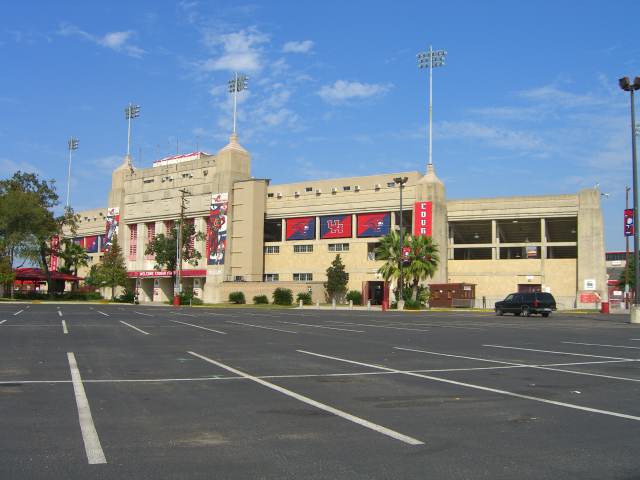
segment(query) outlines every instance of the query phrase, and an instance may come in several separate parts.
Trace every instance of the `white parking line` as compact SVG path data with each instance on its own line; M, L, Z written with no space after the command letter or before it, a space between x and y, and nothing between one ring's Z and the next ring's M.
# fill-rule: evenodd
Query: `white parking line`
M23 312L25 310L20 310L15 313L12 315L16 316Z
M346 325L359 326L371 327L376 328L382 328L399 330L412 331L427 332L430 330L424 329L418 329L402 327L397 327L386 325L384 326L380 325L364 324L347 322L333 321L328 321L327 323Z
M103 315L104 316L110 316L106 313L101 311L96 311L99 313Z
M226 365L204 356L191 351L188 353L207 362L240 376L253 381L259 384L302 402L328 412L345 419L410 445L422 445L424 442L390 429L337 409L328 405L321 403L310 398L256 377Z
M297 334L298 332L287 330L277 329L277 328L261 326L239 322L232 321L228 321L225 323L228 323L247 326L264 329L277 331L286 333Z
M102 464L107 463L92 417L89 404L82 381L75 357L72 351L67 353L78 412L79 421L86 452L87 458L89 464Z
M536 349L517 347L506 346L498 345L484 344L483 347L499 348L504 349L509 349L527 351L537 352L544 353L550 353L564 355L578 356L595 358L599 358L615 360L640 360L640 359L634 359L618 357L601 356L597 355L575 353L573 352L569 352L553 351Z
M197 316L195 315L182 313L176 312L171 312L174 313L176 315L178 315L192 317L196 318Z
M60 317L64 316L63 315L61 311L59 309L57 312Z
M65 321L66 320L62 320L62 324L63 332L64 334L68 334L68 330L67 325Z
M617 412L604 410L563 402L527 395L520 394L504 390L456 381L448 379L410 372L404 372L394 369L378 365L364 363L342 358L325 355L302 350L297 350L298 352L309 355L372 368L399 373L406 375L464 387L503 395L567 408L621 418L637 421L640 421L640 417Z
M226 335L226 332L224 332L196 325L189 323L173 320L169 320L172 322L190 326L192 327L201 329L213 332L220 334Z
M133 312L139 315L148 316L152 317L153 315L148 314L136 311Z
M6 322L8 320L2 320L1 322L0 320L0 324L2 324Z
M542 365L518 363L509 362L472 357L441 353L423 350L398 347L394 347L394 349L413 352L423 353L432 355L466 359L478 361L496 363L520 367L551 371L587 376L634 382L640 382L639 378L622 377L609 375L555 368L558 365ZM626 362L626 360L614 360L608 362L616 362L614 363ZM585 361L581 363L574 363L569 365L584 365ZM592 364L590 361L585 364Z
M146 335L149 335L149 333L134 326L126 322L122 321L119 322L137 331Z
M278 321L278 323L289 324L304 326L315 328L328 329L342 331L354 332L359 333L365 333L364 331L348 329L333 327L322 326L309 324L299 323L294 322Z
M564 341L560 343L567 344L579 345L592 346L598 346L614 348L631 349L640 349L640 347L624 346L618 345L602 344L590 343L574 342L568 341Z

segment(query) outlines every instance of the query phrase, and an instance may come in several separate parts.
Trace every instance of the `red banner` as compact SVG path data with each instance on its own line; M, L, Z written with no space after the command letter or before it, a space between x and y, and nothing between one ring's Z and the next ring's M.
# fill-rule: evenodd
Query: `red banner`
M49 270L53 272L58 271L58 257L57 255L59 251L59 237L60 236L56 235L51 238L51 242L50 244L51 248L50 261L50 265Z
M432 236L432 226L433 222L432 213L432 202L415 202L414 209L414 236Z
M627 237L634 236L634 209L624 209L624 236Z

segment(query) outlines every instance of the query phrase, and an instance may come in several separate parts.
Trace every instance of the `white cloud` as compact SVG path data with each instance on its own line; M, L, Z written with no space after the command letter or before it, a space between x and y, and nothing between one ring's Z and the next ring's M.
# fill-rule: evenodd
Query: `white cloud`
M77 37L91 42L101 46L115 51L122 52L132 57L138 58L142 56L146 53L143 49L130 43L131 39L135 36L135 31L130 30L126 31L119 31L109 32L102 36L98 36L87 32L71 24L62 24L57 33L62 36Z
M314 42L310 40L303 41L292 41L285 43L282 49L283 53L309 53L312 49L314 45Z
M548 85L536 88L519 92L519 96L526 99L543 103L550 103L556 106L566 108L591 107L606 104L607 100L601 97L598 97L590 93L586 93L580 94L563 90L553 85Z
M533 133L488 125L470 121L450 122L446 121L436 125L436 135L446 138L468 138L482 141L492 146L514 150L518 150L530 152L544 150L544 142L539 136Z
M225 34L217 34L210 32L205 32L205 44L215 49L222 47L222 51L220 55L202 62L200 66L203 71L212 71L253 72L261 70L263 66L262 51L260 45L269 42L269 36L260 32L255 27Z
M391 86L390 84L385 85L381 84L368 84L357 82L351 82L344 80L338 80L332 85L323 85L317 94L324 100L329 103L342 103L354 99L360 99L367 98L384 94L390 90Z
M8 158L0 158L0 171L5 172L6 175L9 176L18 171L41 174L41 172L38 167L26 162L19 162L12 160Z

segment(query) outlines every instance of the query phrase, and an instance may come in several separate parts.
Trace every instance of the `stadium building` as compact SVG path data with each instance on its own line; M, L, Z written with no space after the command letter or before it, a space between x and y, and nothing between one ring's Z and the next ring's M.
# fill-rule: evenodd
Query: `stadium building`
M435 299L451 298L453 306L488 306L510 293L520 291L548 291L554 295L560 308L593 308L608 298L602 214L598 189L585 189L573 194L472 199L449 199L431 164L424 172L397 172L359 177L311 180L297 183L279 184L251 176L251 156L232 134L229 144L214 155L198 152L157 160L151 168L133 168L129 155L113 173L111 190L104 208L80 212L79 228L75 240L87 249L96 264L116 231L127 262L128 274L141 302L166 302L172 297L171 272L154 270L155 260L145 255L146 245L154 235L166 232L180 216L182 189L188 192L185 217L207 240L192 240L193 247L203 254L198 266L182 265L182 287L193 288L195 295L208 303L227 302L229 292L243 291L248 300L258 294L270 295L277 286L312 292L313 300L323 301L326 270L339 252L349 274L349 289L359 290L373 303L380 303L384 281L377 272L382 263L374 254L380 238L398 226L400 215L400 191L393 178L408 177L403 190L403 222L406 229L417 234L430 234L438 246L441 260L436 276L425 283L439 285L431 290ZM445 284L456 284L467 295L455 295Z

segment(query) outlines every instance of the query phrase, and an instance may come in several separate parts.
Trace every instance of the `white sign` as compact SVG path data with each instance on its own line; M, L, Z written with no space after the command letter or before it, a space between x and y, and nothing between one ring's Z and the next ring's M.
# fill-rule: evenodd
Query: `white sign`
M594 279L585 279L584 282L584 290L592 290L590 291L596 290L596 280Z

